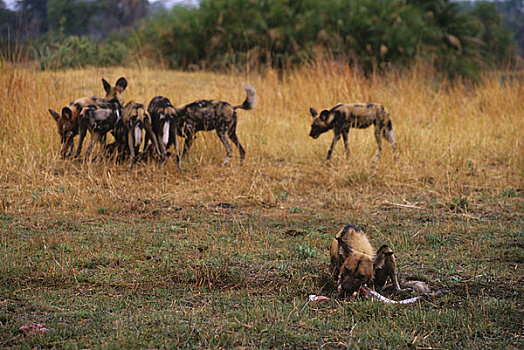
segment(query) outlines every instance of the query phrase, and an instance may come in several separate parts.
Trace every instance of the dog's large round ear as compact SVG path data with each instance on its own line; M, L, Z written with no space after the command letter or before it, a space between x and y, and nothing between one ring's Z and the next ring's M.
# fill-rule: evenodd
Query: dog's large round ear
M49 109L49 112L56 122L60 117L60 115L55 111L51 109Z
M126 88L128 83L126 79L123 77L122 77L118 79L116 83L116 86L120 88L120 92L122 93Z
M344 259L346 259L353 251L353 250L342 238L338 237L336 237L338 244L338 254Z
M103 87L107 94L109 94L111 90L111 86L103 77L102 79Z
M75 103L74 106L76 110L76 112L80 113L80 110L81 112L83 108L84 108L82 104L78 103Z
M62 110L62 117L65 119L71 119L72 117L72 112L70 108L68 107L64 107Z
M311 115L312 115L313 118L317 116L318 115L317 111L313 108L310 108L309 110Z
M337 112L332 112L328 110L323 110L320 114L320 115L319 119L329 125L335 118L335 113Z
M385 261L385 255L383 254L375 254L373 257L373 264L374 270L380 269L384 267Z

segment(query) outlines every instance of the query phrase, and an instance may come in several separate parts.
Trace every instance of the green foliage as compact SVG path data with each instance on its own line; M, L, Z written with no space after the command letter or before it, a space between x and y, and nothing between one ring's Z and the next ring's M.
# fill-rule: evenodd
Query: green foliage
M38 28L37 33L50 31L45 35L62 38L56 42L48 42L35 46L36 56L43 67L56 68L77 67L94 64L109 65L120 64L130 51L139 56L161 62L172 68L192 69L196 68L217 69L236 67L240 69L287 68L326 58L352 66L365 74L408 66L419 60L429 63L439 71L451 77L459 76L476 77L481 70L491 67L514 67L518 61L512 33L504 25L497 9L505 13L504 18L512 23L519 23L523 13L509 10L519 8L515 1L499 3L481 1L461 4L447 0L322 0L201 0L198 7L175 6L169 11L157 11L154 18L141 22L149 7L147 0L120 1L116 0L46 0L34 6L35 0L24 0L19 4L27 13L27 27ZM110 37L112 33L119 33L124 40L112 40L105 44L96 44L78 35L99 40ZM516 39L523 37L519 26L514 24ZM141 23L137 33L129 31L135 28ZM2 16L9 14L0 7Z
M315 248L310 246L306 243L302 243L300 244L296 244L294 248L295 248L296 255L301 259L306 259L311 258L315 256L317 252Z
M275 0L201 0L199 8L174 7L171 13L149 20L140 30L139 36L146 51L175 68L186 68L192 65L209 68L219 68L234 65L255 67L268 66L282 68L314 60L320 52L355 65L367 73L380 69L407 65L420 58L432 63L439 69L453 75L475 76L485 64L501 62L494 56L501 57L513 54L508 32L500 27L500 17L486 5L482 4L476 12L462 13L457 5L446 0L428 2L416 0L372 0L350 1L328 0L323 1L309 0L297 1ZM491 18L482 15L487 12L491 14Z
M506 189L503 189L501 192L501 196L504 197L509 197L509 198L517 196L516 195L516 191L514 189L510 188Z
M49 26L55 31L70 34L82 34L88 26L90 17L96 11L96 4L94 3L81 0L48 0L47 5L47 15Z
M516 47L512 45L513 41L511 33L502 26L502 19L500 15L497 11L496 4L483 1L478 3L472 11L472 14L477 18L480 23L480 36L482 40L487 46L487 52L492 53L485 58L495 63L503 65L512 63L511 61L515 56Z
M33 53L34 58L38 60L42 69L78 68L91 65L102 66L111 66L123 64L130 53L129 48L122 42L115 40L102 44L98 44L86 37L70 36L56 41L48 40L34 46Z

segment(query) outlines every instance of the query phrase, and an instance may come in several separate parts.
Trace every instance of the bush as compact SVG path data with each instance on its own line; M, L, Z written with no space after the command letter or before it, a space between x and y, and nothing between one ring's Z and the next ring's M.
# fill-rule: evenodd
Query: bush
M198 8L174 7L171 13L150 19L141 28L138 35L146 52L165 62L172 68L187 68L192 65L208 68L220 68L233 66L256 68L262 66L283 68L315 60L316 52L353 65L366 73L396 66L406 66L420 58L432 63L437 68L452 75L475 76L485 65L495 63L493 50L512 54L507 48L512 43L504 40L504 30L500 29L497 35L501 37L495 49L486 44L485 20L479 15L487 11L461 11L458 5L447 0L434 1L408 0L368 0L354 1L326 0L322 1L312 0L293 1L281 0L201 0ZM501 22L499 18L490 18L490 24L497 25ZM491 16L498 17L496 12Z
M79 68L92 65L95 66L109 66L122 65L130 54L131 50L122 42L115 40L100 44L94 42L86 37L70 36L53 42L46 40L33 46L33 56L39 62L41 69Z

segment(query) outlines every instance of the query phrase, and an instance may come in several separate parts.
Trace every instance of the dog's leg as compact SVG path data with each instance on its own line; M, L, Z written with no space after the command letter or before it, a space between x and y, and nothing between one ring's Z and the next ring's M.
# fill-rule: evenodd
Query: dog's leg
M155 148L155 150L159 156L162 162L164 162L165 158L165 151L161 152L159 145L159 143L155 134L152 129L149 119L145 119L144 124L146 131L146 135L149 134L149 138L150 137Z
M95 143L98 142L100 142L100 136L98 132L91 132L91 138L90 143L87 149L86 148L85 158L88 159L90 158L91 152Z
M384 245L377 251L374 266L375 270L375 274L374 285L377 289L381 289L386 283L389 278L393 284L395 291L402 291L399 284L396 270L396 261L393 250L387 245Z
M148 148L149 142L149 133L147 132L146 131L144 139L143 152L146 152Z
M166 152L168 148L169 149L170 145L173 144L175 149L175 153L177 165L178 165L178 169L181 170L181 155L179 149L178 126L178 122L174 121L170 123L169 134L169 138L168 143L166 147Z
M340 273L340 264L337 258L336 258L332 256L331 259L331 264L330 269L334 280L337 281Z
M385 264L387 272L389 275L390 279L393 284L396 291L402 291L399 284L397 274L396 263L395 259L394 254L392 254L386 256L386 260Z
M77 149L74 155L74 158L77 158L80 154L82 147L83 142L87 132L87 127L83 126L81 126L80 129L79 141L77 147Z
M165 161L166 153L166 144L164 144L164 141L163 132L161 136L160 133L156 135L157 140L161 154L163 154L164 159ZM146 134L147 136L147 133Z
M243 164L245 157L245 153L246 153L244 149L240 143L236 134L236 132L235 128L232 128L229 132L229 137L238 149L240 154L240 161L241 165Z
M128 145L130 153L130 161L129 168L131 169L133 166L136 160L135 154L134 139L134 127L130 127L128 133Z
M393 133L393 128L392 130L391 125L389 125L387 129L384 129L384 135L386 139L391 145L394 150L396 150L397 149L396 144Z
M73 138L72 136L68 136L65 141L61 148L60 153L61 157L65 159L66 158L71 154L74 147Z
M174 134L174 139L173 141L175 149L176 160L178 167L179 170L181 170L181 158L179 150L179 141L178 136L176 130Z
M333 150L336 144L339 140L341 135L339 134L341 133L336 133L334 137L330 147L328 151L327 158L327 160L331 160L330 159L332 155Z
M346 155L346 157L349 157L350 155L350 151L349 147L348 138L349 129L342 131L342 135L344 143Z
M231 158L233 154L232 149L228 140L225 130L217 129L216 132L221 141L224 145L226 149L226 157L222 166L226 166Z
M194 140L194 137L192 133L188 133L185 137L184 148L182 155L183 156L185 156L189 154L192 144Z
M378 147L378 153L374 160L374 162L378 161L380 159L381 155L382 147L381 140L382 126L378 124L376 125L375 126L375 136Z

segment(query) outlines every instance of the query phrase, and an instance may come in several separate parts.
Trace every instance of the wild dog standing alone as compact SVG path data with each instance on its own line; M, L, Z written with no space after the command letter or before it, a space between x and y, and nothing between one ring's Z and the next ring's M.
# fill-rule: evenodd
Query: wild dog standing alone
M116 129L114 134L117 142L123 144L127 143L130 154L130 167L132 167L136 160L136 156L142 142L142 132L145 128L147 137L151 139L154 147L161 160L163 161L164 157L159 148L157 139L151 127L151 118L143 104L131 101L124 106L121 120L117 121Z
M346 225L333 239L330 251L331 265L333 276L337 282L337 290L340 295L353 295L362 285L367 284L369 288L373 286L379 290L384 286L389 278L397 291L401 290L398 281L396 271L396 262L393 252L389 246L384 245L376 252L363 232L358 228L352 225Z
M245 157L245 151L240 143L236 134L237 118L236 110L239 109L249 110L253 109L256 103L256 93L254 88L248 84L244 84L243 87L246 92L246 99L241 105L233 106L226 102L214 100L199 100L176 108L176 112L178 119L178 128L177 133L181 136L185 137L184 154L188 153L193 142L196 133L201 130L206 131L215 129L218 136L226 149L226 157L223 165L227 165L233 154L228 138L235 144L239 151L242 164Z
M319 116L315 109L310 108L310 112L313 118L309 135L315 139L328 130L334 129L334 137L326 158L330 160L334 147L342 135L345 146L346 154L348 157L350 153L348 141L349 128L356 128L363 129L375 124L375 135L378 146L378 154L375 159L375 161L380 158L382 149L381 140L382 137L388 140L394 149L396 148L390 116L385 107L379 104L369 103L341 103L328 110L323 110Z
M178 147L178 141L177 137L178 131L178 125L175 108L167 97L157 96L151 100L148 106L148 112L151 117L151 121L153 133L156 135L160 150L165 157L167 146L172 142L175 147L176 157L178 168L181 169L181 165ZM149 138L147 133L144 144L144 149L148 146Z
M49 112L56 122L58 130L61 137L61 142L62 146L60 152L61 156L64 158L71 154L74 146L74 137L81 132L80 127L80 120L79 116L83 108L88 105L93 105L106 104L107 101L114 100L118 100L120 104L123 104L122 93L125 89L127 85L127 80L121 76L117 81L113 88L104 78L102 81L106 94L105 98L89 97L85 97L74 100L67 106L63 108L60 114L49 108ZM81 149L81 145L74 154L77 156Z

